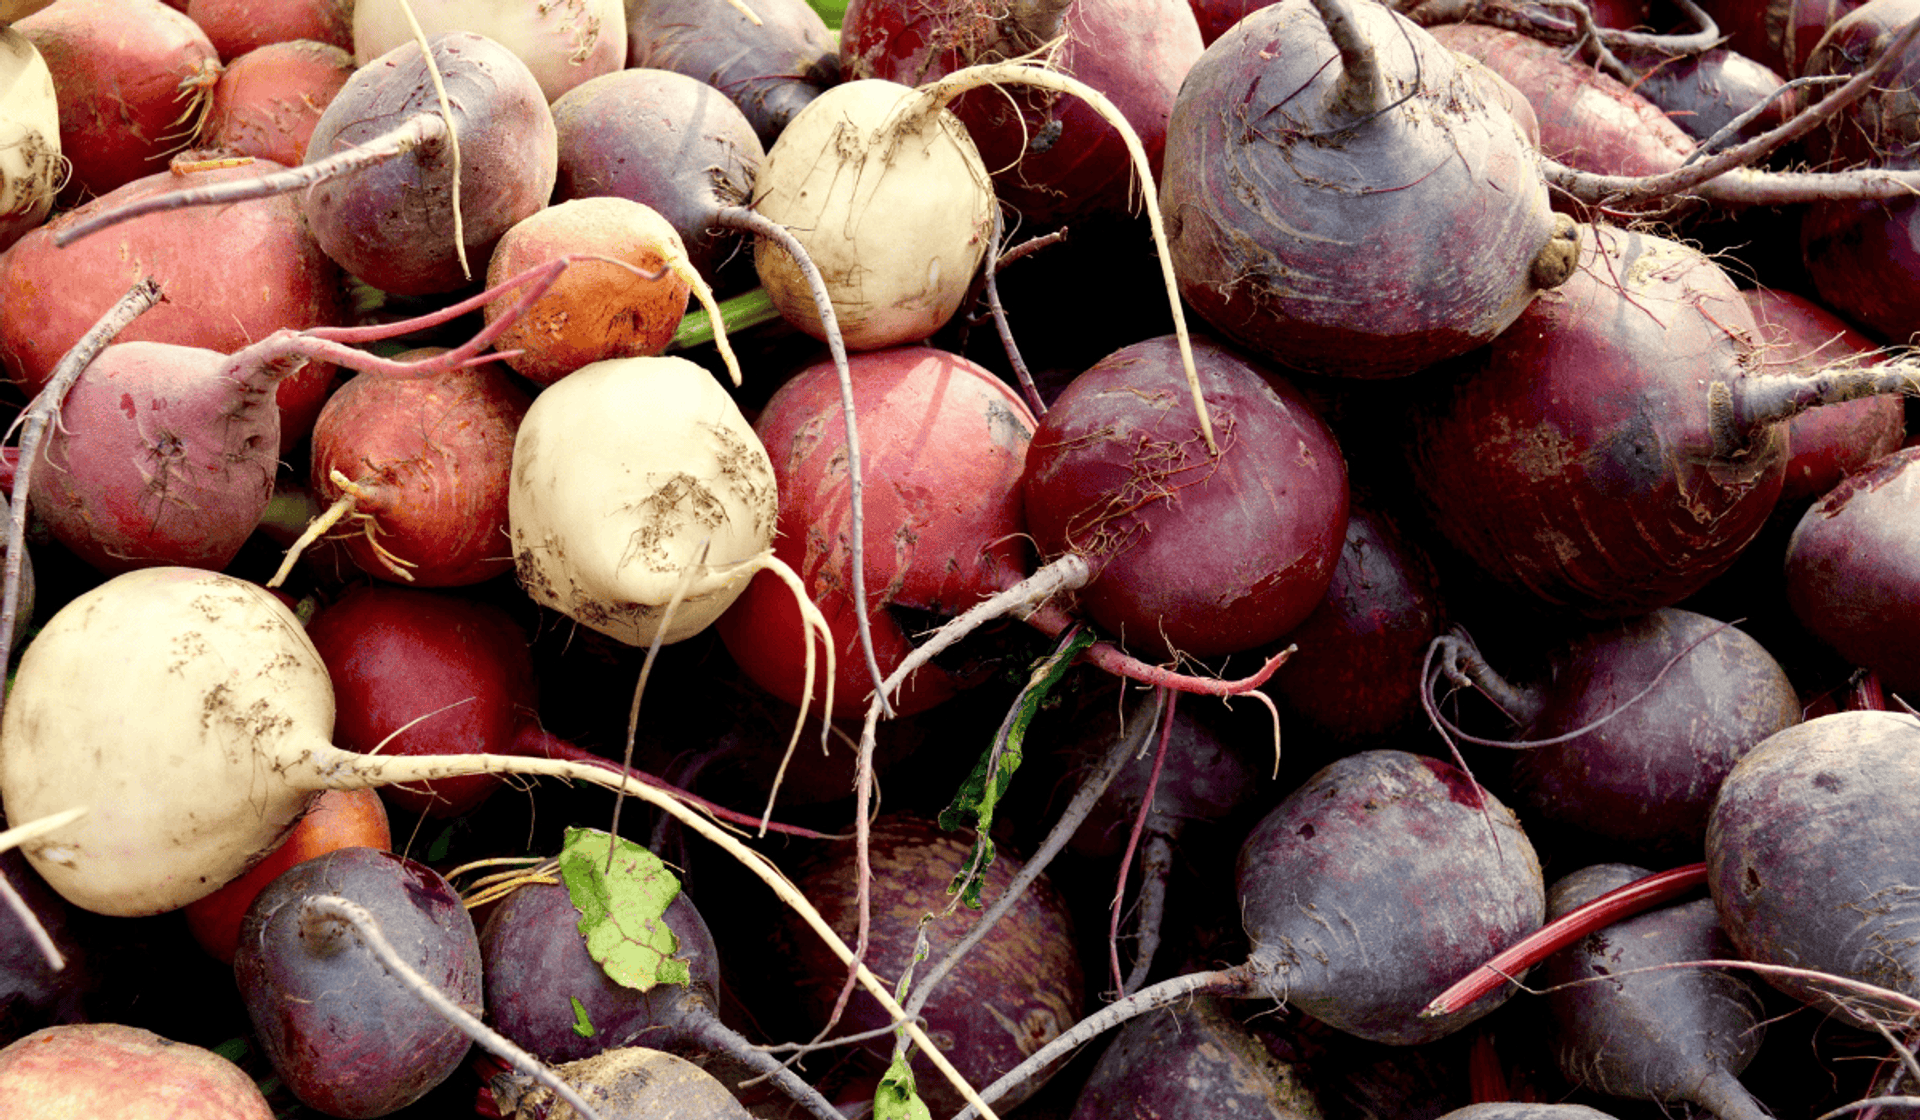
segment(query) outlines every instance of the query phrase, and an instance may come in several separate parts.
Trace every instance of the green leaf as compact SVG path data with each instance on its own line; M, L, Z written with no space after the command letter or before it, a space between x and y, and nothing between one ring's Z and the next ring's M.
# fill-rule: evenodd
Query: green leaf
M995 850L989 835L994 813L1022 760L1024 735L1052 689L1061 681L1081 651L1095 642L1094 632L1082 626L1070 630L1051 654L1037 662L996 735L994 743L978 762L948 807L940 812L937 823L944 830L958 830L972 823L976 830L975 846L949 887L949 893L958 893L969 908L980 909L981 872L993 861Z
M580 917L579 927L590 954L616 983L645 992L657 984L686 984L691 980L688 964L673 957L678 948L677 939L662 916L680 890L679 881L658 857L640 845L598 830L569 828L557 862L561 878Z
M572 1027L573 1031L582 1038L590 1038L594 1036L596 1031L591 1022L585 1007L577 997L569 996L570 1001L575 1018Z
M873 1113L874 1120L931 1120L930 1108L917 1096L914 1079L908 1063L908 1056L905 1052L898 1054L878 1085L875 1095Z
M449 824L430 842L425 858L427 862L431 863L445 860L452 845L454 826Z

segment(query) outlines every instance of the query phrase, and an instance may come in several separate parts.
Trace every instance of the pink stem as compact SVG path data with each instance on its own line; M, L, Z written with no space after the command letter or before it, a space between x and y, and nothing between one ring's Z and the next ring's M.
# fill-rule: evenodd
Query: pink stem
M1125 974L1120 965L1117 944L1123 897L1133 855L1145 828L1145 823L1152 810L1153 801L1169 745L1178 692L1163 688L1164 708L1161 733L1142 802L1134 820L1127 844L1123 852L1117 879L1116 893L1110 908L1109 953L1116 989L1123 995L1127 994Z

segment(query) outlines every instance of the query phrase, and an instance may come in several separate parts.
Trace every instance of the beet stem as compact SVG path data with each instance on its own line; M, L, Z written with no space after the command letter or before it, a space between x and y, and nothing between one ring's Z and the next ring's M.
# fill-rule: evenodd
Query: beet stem
M1161 733L1139 809L1135 816L1118 870L1115 896L1110 905L1109 954L1113 980L1120 997L1130 994L1126 976L1120 965L1118 950L1118 929L1131 862L1152 811L1154 800L1170 741L1178 693L1163 686L1157 692L1164 697L1164 709L1161 714ZM1143 870L1143 893L1145 887Z
M17 623L26 553L25 535L32 469L48 426L56 420L64 399L82 373L112 341L117 334L163 298L158 281L149 276L137 282L82 335L53 368L48 381L13 424L20 430L19 455L15 468L4 565L4 595L0 599L0 666L10 664ZM10 680L0 679L0 711L11 686Z
M1496 990L1548 956L1595 931L1678 898L1706 885L1706 866L1703 861L1650 875L1601 895L1523 937L1435 997L1419 1014L1422 1019L1438 1018L1454 1013Z
M1251 998L1267 994L1261 983L1262 971L1250 961L1224 970L1209 970L1172 977L1115 1002L1087 1016L1026 1057L1018 1066L978 1092L981 1099L989 1104L1032 1077L1049 1064L1113 1028L1142 1014L1186 1000L1196 994L1215 994L1230 998ZM954 1120L970 1120L978 1114L970 1104L955 1114Z
M4 874L0 874L0 899L23 927L52 970L61 971L65 966L65 958L35 913ZM0 852L19 846L29 840L77 820L87 812L86 806L78 806L0 831Z
M1042 843L1026 861L1004 891L945 956L920 978L903 1008L910 1017L917 1017L931 996L934 989L989 932L1068 843L1126 764L1141 750L1162 717L1164 694L1157 689L1152 700L1142 702L1142 708L1152 705L1151 712L1135 712L1134 732L1117 736L1098 769L1080 786Z
M1772 1120L1744 1086L1725 1066L1715 1066L1704 1081L1684 1098L1702 1107L1719 1120Z
M1347 0L1310 0L1341 57L1342 73L1325 100L1327 116L1337 125L1336 131L1345 131L1368 121L1389 107L1385 80L1373 45L1360 29Z
M844 1120L843 1115L819 1091L765 1051L758 1048L744 1036L724 1024L709 1007L691 1017L688 1027L694 1038L706 1048L729 1054L757 1073L756 1081L763 1078L771 1081L791 1099L819 1120Z
M1565 191L1581 201L1612 208L1633 206L1689 192L1713 199L1716 193L1707 184L1751 164L1837 115L1840 110L1866 94L1920 33L1920 16L1907 22L1874 60L1827 97L1770 131L1701 161L1668 172L1642 177L1603 176L1583 174L1541 155L1540 160L1549 184ZM1839 172L1835 173L1805 173L1783 179L1800 185L1874 179L1875 172ZM1773 173L1748 170L1740 178L1749 189L1780 177ZM1819 193L1801 197L1800 201L1839 197L1823 187ZM1878 176L1893 177L1898 173L1880 172ZM1902 193L1912 194L1910 181Z
M1044 416L1047 408L1014 339L1004 311L997 283L997 275L1004 261L1001 250L1005 224L1000 210L996 205L993 215L992 249L984 270L985 292L991 316L1011 367L1030 408L1036 417Z
M1491 667L1470 637L1456 627L1454 632L1434 639L1432 648L1438 655L1441 673L1449 679L1480 691L1517 725L1530 725L1545 709L1547 698L1538 691L1518 688Z
M1161 930L1164 924L1167 888L1172 866L1172 846L1167 836L1157 831L1147 836L1142 865L1142 884L1140 898L1135 962L1121 987L1121 995L1130 995L1141 987L1150 973L1161 938Z
M230 203L288 193L401 156L418 147L446 139L450 134L445 121L435 114L418 114L372 140L311 163L249 179L185 188L179 191L151 196L95 215L57 232L52 239L59 248L121 222L149 214L200 205Z
M1714 382L1709 389L1710 425L1716 458L1731 459L1742 453L1762 430L1813 408L1874 396L1899 394L1920 395L1920 365L1910 358L1871 367L1843 361L1811 374L1738 378L1732 382Z
M544 1063L486 1025L431 984L403 960L385 936L376 918L361 905L336 895L316 895L302 902L302 932L320 923L343 923L354 931L381 964L400 983L464 1033L522 1073L540 1082L569 1104L583 1120L598 1120L598 1114Z
M872 641L864 562L864 522L863 477L850 368L829 291L804 245L788 229L745 207L733 206L717 208L713 215L714 225L737 229L767 238L784 249L807 281L839 381L843 409L849 482L849 554L853 575L848 581L852 592L858 640L871 680L883 680ZM884 714L891 717L894 711L882 688L879 703Z

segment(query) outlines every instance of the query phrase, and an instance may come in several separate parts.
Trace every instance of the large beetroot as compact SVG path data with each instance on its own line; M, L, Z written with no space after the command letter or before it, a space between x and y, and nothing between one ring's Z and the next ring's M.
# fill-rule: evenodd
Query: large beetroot
M1563 283L1573 267L1573 226L1552 214L1533 150L1511 114L1488 99L1483 85L1428 33L1379 4L1286 0L1255 12L1212 44L1190 71L1169 120L1162 204L1182 294L1219 331L1284 364L1317 372L1359 376L1402 375L1485 343L1512 322L1540 291Z

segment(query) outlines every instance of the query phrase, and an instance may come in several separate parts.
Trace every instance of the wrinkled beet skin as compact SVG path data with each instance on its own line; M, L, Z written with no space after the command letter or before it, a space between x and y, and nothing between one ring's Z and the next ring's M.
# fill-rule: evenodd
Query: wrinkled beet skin
M1433 27L1430 32L1443 44L1480 60L1512 82L1529 99L1540 125L1540 151L1574 169L1596 173L1638 176L1674 171L1693 153L1695 142L1651 100L1586 64L1567 60L1562 48L1516 32L1478 24L1461 23Z
M1409 410L1413 480L1433 523L1451 544L1496 579L1543 602L1598 617L1630 615L1678 602L1727 569L1764 525L1782 486L1788 454L1783 424L1755 432L1744 458L1722 462L1711 458L1708 385L1749 375L1758 328L1733 281L1709 259L1656 236L1598 228L1571 280L1540 299L1492 345L1432 372L1426 382L1437 397Z
M1920 706L1920 446L1895 451L1840 483L1804 514L1789 541L1786 558L1787 602L1805 629L1851 662L1878 672L1886 690Z
M1738 1076L1756 1056L1764 1035L1759 997L1743 975L1727 971L1686 968L1621 975L1680 962L1730 959L1736 955L1710 898L1700 898L1633 916L1586 937L1543 961L1540 979L1553 1020L1555 1056L1563 1072L1576 1084L1617 1096L1661 1101L1700 1100L1696 1093L1710 1076ZM1601 894L1645 876L1645 869L1606 863L1581 869L1557 881L1549 892L1549 919L1555 918ZM1610 975L1609 983L1581 983Z
M1323 601L1284 638L1304 651L1281 666L1264 688L1289 712L1342 744L1377 745L1424 720L1419 674L1409 671L1442 628L1444 613L1438 578L1426 556L1385 514L1356 504L1350 507L1345 541Z
M1070 222L1096 211L1125 212L1135 200L1137 175L1121 136L1080 98L1011 88L970 91L950 105L976 142L1002 203L1031 222ZM1200 31L1185 0L1072 0L1057 29L1064 36L1052 64L1105 95L1124 116L1140 140L1155 181L1160 177L1170 111L1182 79L1203 51ZM916 87L973 63L999 61L991 48L1007 25L999 6L979 0L852 0L842 30L842 61L849 76L883 78Z
M1920 797L1920 721L1909 715L1853 710L1820 717L1779 732L1740 760L1724 784L1710 823L1707 842L1708 885L1727 933L1745 959L1837 974L1920 998L1920 954L1912 937L1914 884L1920 881L1920 851L1913 843ZM1865 1023L1809 983L1767 973L1768 982L1799 999L1833 1011L1852 1022ZM1848 994L1847 1003L1873 1005L1862 996Z
M1759 643L1742 631L1690 611L1662 609L1579 635L1555 659L1544 712L1516 738L1550 740L1603 720L1597 728L1570 740L1518 751L1512 774L1515 802L1557 825L1633 853L1678 862L1697 861L1717 788L1737 760L1757 742L1800 719L1800 700L1785 671Z
M678 1053L690 1029L689 1019L718 1016L719 975L715 945L704 921L684 892L676 896L662 917L679 941L674 957L688 963L692 979L689 985L659 985L645 992L616 983L590 954L579 928L580 915L563 884L530 884L517 889L496 906L479 935L484 969L487 1022L549 1064L579 1060L611 1048L633 1044ZM577 998L593 1031L585 1036L577 1029L573 1000Z
M553 201L596 196L624 197L648 205L661 214L681 237L693 266L708 278L724 256L739 245L740 234L712 226L715 207L745 205L766 155L763 146L744 114L709 84L673 71L641 68L603 75L575 87L552 104L560 157Z
M1021 487L1029 531L1049 560L1070 551L1086 556L1094 578L1077 596L1081 608L1110 634L1135 650L1207 657L1251 649L1276 640L1304 620L1324 597L1344 540L1349 498L1345 461L1330 429L1296 388L1227 347L1203 338L1193 340L1193 354L1221 454L1208 457L1174 339L1162 336L1121 348L1077 377L1043 418L1028 452Z
M460 131L460 207L466 259L475 275L482 274L493 247L510 226L548 204L557 172L556 138L549 104L524 63L499 44L467 31L434 36L434 52ZM444 141L307 189L303 208L316 239L336 262L369 285L394 294L416 296L452 292L470 283L456 254L451 191L453 163L451 147ZM439 114L438 99L418 47L410 42L362 66L333 99L309 138L308 163L376 138L419 113Z
M1392 89L1406 93L1419 55L1421 98L1336 137L1319 108L1341 70L1318 16L1304 0L1289 0L1256 11L1215 42L1189 72L1169 121L1161 204L1181 293L1213 328L1281 365L1318 373L1371 377L1404 375L1482 344L1505 329L1536 295L1532 265L1556 228L1535 154L1512 116L1488 100L1481 85L1429 34L1374 4L1354 9Z
M470 1048L470 1038L393 978L353 932L345 932L339 952L317 956L303 941L302 900L321 894L339 895L371 911L400 957L457 1005L477 1016L482 1012L482 970L477 935L460 899L444 879L423 864L372 848L343 848L292 867L261 892L242 921L234 971L260 1044L280 1078L309 1106L348 1120L384 1115L416 1100L456 1071Z
M333 743L349 751L409 755L503 751L533 714L529 710L534 690L533 668L524 633L500 608L430 591L374 584L357 586L313 615L307 633L326 664L338 703ZM474 775L387 787L381 796L408 811L447 819L467 814L501 785L496 775Z
M989 1085L1082 1016L1085 986L1071 916L1051 884L1042 875L982 942L937 986L923 1013L926 1032L974 1086ZM923 914L942 915L927 926L932 962L940 961L977 921L981 912L953 904L946 888L970 852L970 832L943 833L930 821L895 814L877 819L872 829L873 923L868 964L891 988L906 964ZM779 927L777 949L791 962L795 997L817 1029L840 992L846 969L810 929L794 921ZM851 944L856 918L851 850L843 846L795 880L830 925ZM950 1116L963 1105L957 1093L923 1056L912 1062L919 1094L936 1116ZM876 1029L891 1021L867 993L857 990L839 1027L845 1033ZM981 897L988 904L1002 896L1022 865L1015 854L1002 849L985 871ZM1044 1081L1044 1076L1010 1090L993 1104L1003 1114L1028 1098ZM891 1034L859 1045L883 1069L892 1051Z
M1373 1041L1407 1046L1438 1039L1493 1011L1502 999L1490 996L1452 1015L1422 1020L1417 1013L1460 977L1543 922L1545 890L1537 855L1511 812L1449 763L1403 752L1382 750L1352 754L1319 771L1259 823L1244 841L1237 863L1238 890L1255 968L1263 968L1272 993L1331 1026Z
M1030 567L1018 483L1036 421L1015 393L982 366L932 347L908 346L850 355L862 454L866 580L876 658L882 673L892 672L916 642L884 609L890 604L953 616L1018 580ZM843 583L848 571L849 496L844 423L837 377L830 361L804 368L775 392L754 425L773 463L780 499L775 554L798 572L838 640L838 677L833 691L835 716L860 717L873 688L858 650L852 596ZM777 697L797 706L802 698L802 629L786 585L763 571L715 625L730 652L748 676ZM895 698L895 712L906 716L935 706L971 683L931 664L912 673ZM825 700L824 656L815 679L815 702Z

